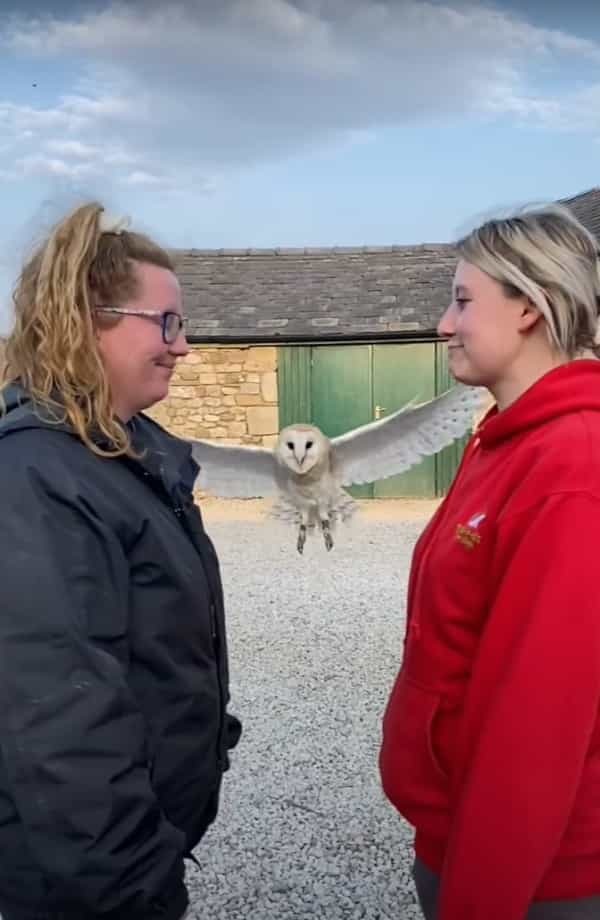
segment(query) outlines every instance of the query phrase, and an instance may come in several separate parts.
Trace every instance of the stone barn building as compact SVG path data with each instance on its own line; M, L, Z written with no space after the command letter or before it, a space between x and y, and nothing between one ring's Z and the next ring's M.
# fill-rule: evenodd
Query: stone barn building
M449 243L412 246L350 247L249 250L179 250L173 253L184 293L191 353L179 365L168 398L149 412L176 434L228 442L272 446L281 427L292 422L314 422L331 437L389 413L413 398L428 399L449 385L444 348L437 340L436 326L449 298L456 257ZM443 494L454 474L462 446L458 443L400 476L352 490L357 497L431 496ZM600 240L600 187L563 201ZM2 342L0 338L0 368L2 363Z
M425 399L446 388L445 350L436 344L435 325L449 294L455 259L450 245L380 247L249 250L192 250L175 252L178 275L183 286L191 351L173 379L170 396L151 413L175 433L236 443L272 445L280 428L293 421L312 421L332 436L390 412L416 396ZM398 479L354 490L356 495L436 494L454 472L458 450L441 459L432 458Z
M272 446L280 428L291 422L312 421L331 437L395 410L413 397L427 399L446 388L449 382L444 349L437 340L436 325L449 297L456 257L450 244L431 244L414 246L350 247L289 249L181 250L174 253L184 293L191 352L177 370L169 397L151 413L176 434L230 442ZM401 476L352 490L358 497L431 496L443 494L453 477L462 447L459 443ZM600 187L563 201L600 238Z

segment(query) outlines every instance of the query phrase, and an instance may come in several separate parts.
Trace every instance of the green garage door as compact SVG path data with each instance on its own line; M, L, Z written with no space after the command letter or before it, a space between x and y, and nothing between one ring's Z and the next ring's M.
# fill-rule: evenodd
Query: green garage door
M415 398L421 403L435 396L435 374L434 345L428 343L401 345L373 345L373 417L382 417L391 413ZM402 474L374 483L374 497L381 498L404 496L434 496L436 489L436 472L435 457L427 457L421 463Z
M279 349L279 410L281 427L296 422L309 422L316 425L331 438L379 417L383 417L415 398L419 401L426 400L450 386L445 359L445 348L432 343L369 345L288 346ZM431 497L444 493L452 479L464 445L460 443L443 451L436 457L429 457L405 473L376 483L352 488L351 493L357 498L414 497Z
M311 357L310 397L311 401L311 422L331 438L361 425L372 417L372 403L371 380L372 368L371 345L352 346L352 353L348 355L348 346L313 347ZM373 486L369 484L351 488L352 496L360 498L373 497Z

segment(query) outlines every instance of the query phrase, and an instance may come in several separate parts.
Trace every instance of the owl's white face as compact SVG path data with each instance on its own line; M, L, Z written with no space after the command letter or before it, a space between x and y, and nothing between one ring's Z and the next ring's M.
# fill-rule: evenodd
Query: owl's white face
M280 432L276 451L281 462L296 473L301 475L309 472L327 451L327 440L319 429L306 425L304 426L289 426Z

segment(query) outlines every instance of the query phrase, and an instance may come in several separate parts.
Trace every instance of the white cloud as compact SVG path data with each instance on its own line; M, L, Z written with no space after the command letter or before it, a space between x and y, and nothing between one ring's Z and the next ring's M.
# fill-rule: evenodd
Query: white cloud
M127 175L124 181L132 185L154 185L161 184L161 178L157 176L142 170L135 170Z
M549 98L532 91L515 92L513 86L498 87L496 93L487 99L486 108L491 115L510 115L517 121L524 122L557 132L578 132L591 135L600 134L600 81L584 87L578 87L562 94L557 98Z
M62 177L77 179L90 175L98 171L96 164L87 162L70 162L66 160L41 154L33 154L18 159L16 163L17 168L24 176L36 175Z
M298 153L309 147L333 143L363 143L386 125L465 114L489 118L504 116L562 130L597 131L600 127L598 86L562 88L560 96L543 92L544 78L563 64L598 68L600 47L590 40L564 32L539 28L497 7L445 0L186 0L169 4L147 1L142 10L139 4L117 4L67 20L51 16L15 22L0 32L0 52L86 62L78 92L62 97L53 107L27 107L0 100L0 134L21 146L20 156L7 163L0 152L0 166L18 172L33 168L77 174L78 167L104 171L118 181L139 185L208 187L214 176L236 166Z
M71 157L86 159L97 156L99 151L98 147L83 143L77 140L67 140L49 139L45 145L46 149L51 152L60 155Z
M145 117L140 108L125 100L109 95L88 98L70 95L60 99L56 105L43 109L0 101L0 130L5 141L0 147L0 178L12 179L34 175L79 179L86 176L110 173L117 179L125 179L136 166L151 176L154 159L128 142L126 134ZM113 143L105 138L125 135L124 142Z
M57 130L67 129L71 127L76 128L74 124L70 125L68 114L61 108L36 109L30 106L19 105L6 101L0 101L0 125L3 131L9 132L15 137L30 138L40 131Z

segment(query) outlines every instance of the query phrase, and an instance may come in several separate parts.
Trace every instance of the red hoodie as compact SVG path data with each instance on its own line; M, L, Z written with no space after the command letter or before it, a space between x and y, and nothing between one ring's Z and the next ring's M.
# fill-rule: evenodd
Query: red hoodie
M380 767L385 794L416 829L415 852L441 878L439 920L523 920L532 901L582 898L600 894L600 370L599 360L576 360L548 373L502 413L492 408L470 442L452 488L416 545L410 579L404 659L385 712Z

